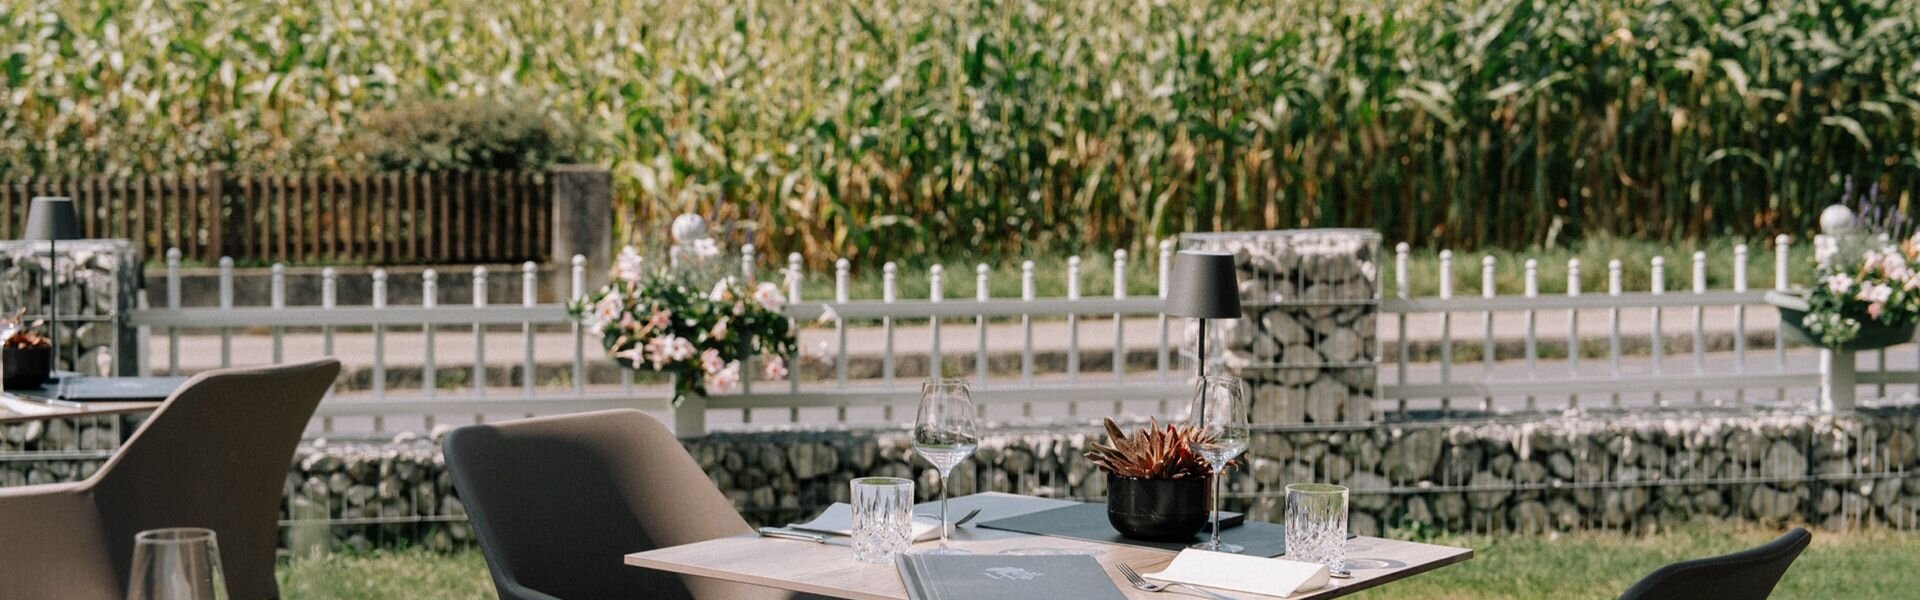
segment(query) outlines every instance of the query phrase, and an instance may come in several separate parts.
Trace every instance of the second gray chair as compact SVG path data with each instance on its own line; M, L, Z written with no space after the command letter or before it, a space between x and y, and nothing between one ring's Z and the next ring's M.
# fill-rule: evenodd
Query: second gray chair
M635 410L616 410L464 427L451 432L444 441L445 458L501 597L507 600L617 598L678 599L789 598L787 592L708 579L678 576L624 565L621 557L630 553L748 533L752 530L667 428L654 418Z
M197 375L172 394L94 475L83 481L0 489L0 598L118 599L126 593L136 533L146 529L199 526L216 532L230 598L256 600L278 596L274 567L281 493L294 450L318 403L339 373L340 363L329 359L294 365L217 370Z
M1810 543L1812 535L1804 528L1795 528L1766 545L1730 554L1680 562L1662 567L1637 583L1622 596L1620 600L1763 600L1767 598L1790 565Z

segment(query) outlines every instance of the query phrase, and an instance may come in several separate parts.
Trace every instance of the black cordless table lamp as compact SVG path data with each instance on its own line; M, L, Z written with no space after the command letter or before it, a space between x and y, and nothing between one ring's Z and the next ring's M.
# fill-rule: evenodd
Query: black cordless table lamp
M49 245L50 308L49 331L53 356L53 370L57 372L61 355L58 328L58 300L59 294L57 242L63 240L73 240L82 238L76 210L70 198L62 197L35 197L31 202L22 239L29 241L47 241Z
M1239 295L1239 286L1232 254L1197 251L1181 251L1176 256L1172 271L1164 312L1169 315L1200 319L1197 356L1198 374L1204 378L1207 358L1206 344L1208 319L1239 318L1242 310Z

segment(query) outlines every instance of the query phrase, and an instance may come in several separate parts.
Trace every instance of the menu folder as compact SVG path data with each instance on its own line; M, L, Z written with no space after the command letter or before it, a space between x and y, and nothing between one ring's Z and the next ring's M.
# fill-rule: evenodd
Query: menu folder
M910 600L1081 600L1120 600L1124 598L1114 581L1091 555L940 555L903 553L895 561Z

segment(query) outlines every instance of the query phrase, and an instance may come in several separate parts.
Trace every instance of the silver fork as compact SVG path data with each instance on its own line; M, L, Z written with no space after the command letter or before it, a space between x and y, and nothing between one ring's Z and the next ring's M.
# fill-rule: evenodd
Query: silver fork
M969 522L980 514L981 509L973 509L957 520L953 521L951 526L956 528ZM916 516L923 516L932 517L937 519L938 515L916 513Z
M1118 569L1128 580L1134 588L1150 592L1160 592L1174 586L1180 586L1219 600L1236 600L1231 597L1215 593L1199 587L1187 584L1175 582L1164 584L1157 584L1149 582L1128 565L1124 563L1115 563Z

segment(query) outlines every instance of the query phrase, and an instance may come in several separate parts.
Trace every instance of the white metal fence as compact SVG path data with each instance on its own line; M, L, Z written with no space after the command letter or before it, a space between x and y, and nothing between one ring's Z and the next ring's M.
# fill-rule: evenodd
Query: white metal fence
M166 372L177 371L183 355L182 340L188 330L218 331L219 366L233 366L236 331L266 329L272 341L268 356L242 356L242 364L286 360L288 330L319 327L323 354L336 355L336 338L349 328L372 338L370 386L366 390L337 392L319 408L319 433L333 433L341 419L365 418L367 433L387 432L389 418L418 416L429 429L448 417L482 421L493 415L524 415L625 407L672 413L677 433L698 436L715 414L734 413L741 422L756 422L756 414L779 413L790 423L862 420L848 412L871 408L871 419L893 423L897 407L913 408L920 381L900 379L896 330L911 321L930 335L924 351L930 376L967 357L943 357L943 335L974 335L973 394L986 418L1079 417L1081 404L1095 404L1118 413L1164 414L1168 400L1187 396L1186 378L1174 374L1175 347L1159 296L1129 297L1123 284L1109 297L1083 297L1077 257L1068 263L1065 297L1036 298L1036 273L1030 261L1023 265L1021 298L992 298L985 264L975 271L978 294L969 300L944 298L945 270L933 266L927 300L900 300L894 263L885 264L883 295L877 299L852 299L849 262L838 261L834 299L804 299L797 278L788 278L786 314L802 325L828 320L837 341L823 358L831 364L832 378L803 382L797 374L782 382L744 381L741 393L684 399L679 407L670 406L671 385L639 383L632 372L623 372L617 385L589 384L591 363L606 360L598 342L561 305L537 303L538 267L529 261L519 272L523 294L511 305L487 296L487 279L496 275L476 266L471 303L439 303L436 271L422 273L423 303L404 307L386 302L389 281L383 269L371 273L372 303L364 306L340 306L335 302L338 279L330 269L324 276L318 306L290 306L281 267L275 266L269 306L234 306L232 261L221 261L219 306L182 307L178 253L169 253L164 304L131 313L130 324L150 330L152 353L165 346ZM537 383L536 335L555 329L571 330L569 385L555 387ZM489 384L488 337L503 328L518 328L524 339L517 388ZM1020 362L1019 376L996 377L989 368L989 321L1018 320ZM1148 373L1128 370L1126 318L1157 318L1156 364ZM410 389L390 388L388 372L390 342L411 335L420 346L420 385ZM878 378L850 377L849 329L864 325L882 340ZM1054 374L1036 368L1036 322L1064 320L1065 369ZM1112 335L1112 371L1095 374L1081 369L1083 335ZM582 257L575 256L571 268L572 297L581 297L590 285ZM461 342L469 364L441 364L435 350ZM443 372L464 371L467 385L449 389L440 384ZM1173 244L1160 246L1160 280L1164 289ZM1117 250L1113 264L1116 281L1126 281L1127 253ZM752 246L743 249L741 270L748 279L755 277ZM787 269L799 270L803 261L790 254ZM802 414L809 409L824 409L826 414Z
M977 267L974 298L946 298L944 269L932 268L927 299L900 299L895 265L884 265L881 298L852 298L848 261L837 263L834 298L804 298L796 278L787 278L788 314L800 324L832 330L822 356L828 375L804 381L797 374L782 382L746 382L740 393L692 399L670 407L670 386L621 373L617 383L592 383L589 371L605 359L597 341L567 316L563 305L537 303L538 268L529 262L517 273L523 292L517 299L488 298L486 280L501 275L476 267L473 298L457 304L440 301L433 270L422 274L422 304L389 305L385 272L373 271L371 305L337 306L335 276L327 274L317 306L291 306L277 267L269 306L234 306L231 261L222 261L219 307L181 307L178 256L170 254L164 304L132 312L131 323L151 330L153 355L164 350L169 371L181 363L183 331L219 332L219 365L233 364L235 331L265 329L271 350L237 362L286 360L283 337L296 328L319 328L323 354L336 354L336 335L370 336L371 377L366 389L338 392L320 407L319 432L334 432L342 419L359 419L352 428L384 433L396 417L430 428L440 422L621 407L670 413L678 431L689 436L734 423L894 423L898 407L912 408L919 375L966 372L988 419L1168 414L1168 401L1186 397L1190 359L1161 309L1161 296L1129 297L1123 284L1109 297L1084 297L1078 259L1067 266L1064 297L1036 298L1037 272L1026 262L1019 298L992 298L985 264ZM1482 287L1477 294L1456 293L1455 254L1442 251L1435 273L1410 273L1408 247L1401 243L1396 252L1395 289L1382 302L1384 365L1376 414L1405 419L1427 412L1456 418L1495 413L1827 402L1858 384L1867 396L1886 396L1892 384L1920 384L1920 370L1895 370L1894 363L1920 365L1909 349L1875 352L1871 371L1852 374L1852 356L1783 346L1776 334L1762 346L1750 343L1750 321L1773 326L1773 310L1748 283L1749 255L1744 244L1722 258L1693 253L1688 288L1668 291L1665 257L1652 257L1649 289L1625 291L1620 261L1607 264L1607 289L1589 293L1581 288L1579 260L1569 262L1565 293L1541 294L1536 260L1524 261L1524 294L1496 295L1494 258L1479 259ZM568 331L564 384L537 382L536 336L551 336ZM402 338L419 356L418 386L390 386L388 348ZM516 356L521 374L512 385L489 375L514 359L488 361L487 348L516 328L525 341ZM849 336L865 336L881 361L877 373L853 374ZM1083 347L1096 338L1111 341L1110 369L1095 374L1082 368ZM1037 368L1036 339L1059 345L1064 336L1064 367ZM1787 289L1790 241L1776 239L1773 289ZM1019 374L995 375L991 354L1014 349L1010 336L1018 336ZM1708 261L1731 261L1732 288L1708 289ZM1435 277L1437 296L1410 297L1408 282L1417 277ZM577 256L570 272L575 297L588 290L589 278ZM1161 243L1155 265L1164 290L1173 243ZM1154 323L1149 339L1127 338L1129 320ZM904 356L926 361L912 379L897 376ZM463 347L460 365L439 360L435 352L451 344ZM1425 343L1438 349L1431 361L1410 360L1410 346ZM1151 367L1129 369L1129 350L1151 352ZM1124 281L1130 265L1123 250L1113 260L1114 279ZM955 351L949 337L972 338L971 352ZM741 271L754 278L752 247L746 247ZM799 255L790 255L786 269L802 269ZM897 332L914 326L911 347ZM449 373L460 374L462 384L443 384Z

